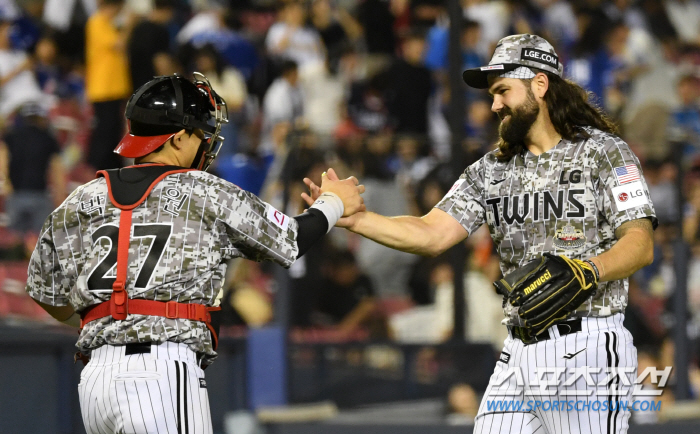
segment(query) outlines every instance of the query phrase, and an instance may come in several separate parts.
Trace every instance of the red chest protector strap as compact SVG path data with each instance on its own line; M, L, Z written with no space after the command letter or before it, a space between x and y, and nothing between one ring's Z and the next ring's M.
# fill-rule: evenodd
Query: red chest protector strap
M215 350L218 345L218 336L211 323L211 311L219 311L221 307L209 307L204 305L180 303L173 301L165 302L137 299L130 299L125 288L126 284L132 217L132 210L143 202L156 184L168 175L190 171L194 169L173 168L156 166L158 176L147 184L144 193L138 198L133 196L134 191L130 190L131 197L122 195L116 199L110 176L120 176L116 171L97 171L98 176L105 177L111 202L121 210L119 225L117 252L117 275L112 287L113 291L110 300L90 307L81 312L81 329L89 322L111 315L115 320L125 320L128 314L159 316L174 319L185 319L205 322L212 334ZM151 173L150 179L155 175Z

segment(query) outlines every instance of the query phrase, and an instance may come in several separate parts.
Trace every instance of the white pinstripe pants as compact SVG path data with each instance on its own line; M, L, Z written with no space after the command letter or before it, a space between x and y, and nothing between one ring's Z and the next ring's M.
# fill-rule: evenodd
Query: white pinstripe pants
M159 345L151 345L151 353L124 355L126 346L114 346L106 345L93 351L91 359L81 373L79 392L82 417L88 434L141 434L150 433L209 434L213 433L207 390L203 372L199 367L195 353L184 344L168 342Z
M491 377L475 420L474 434L495 434L508 433L531 434L626 434L629 424L630 412L614 402L626 401L632 404L631 387L624 389L629 391L623 396L610 395L605 391L618 387L621 382L613 376L608 383L606 368L634 368L633 374L626 374L633 381L637 374L637 353L630 333L622 325L624 315L618 314L605 318L582 318L582 331L562 336L555 326L549 329L550 339L526 346L519 340L508 337L505 341L503 350L509 357L500 356L502 360L507 358L508 362L499 361ZM565 395L560 392L586 391L591 389L583 377L579 378L570 386L561 385L553 388L558 392L555 396L528 396L521 393L516 396L505 396L496 391L516 390L517 378L512 373L513 368L520 368L525 385L530 385L536 376L535 367L566 368L566 372L560 378L562 382L571 377L569 368L581 368L586 366L603 369L600 374L590 374L596 384L608 384L607 388L596 389L591 395L581 396ZM513 407L496 408L493 402L510 401L532 402L536 400L542 402L549 401L546 405L547 411L540 407L530 410L525 405L522 411L512 411ZM563 400L581 401L581 412L562 406L555 409L554 402ZM593 404L597 401L609 401L607 407L599 407L597 411L591 409L587 411L583 403ZM610 402L614 403L612 411L602 409L610 407Z

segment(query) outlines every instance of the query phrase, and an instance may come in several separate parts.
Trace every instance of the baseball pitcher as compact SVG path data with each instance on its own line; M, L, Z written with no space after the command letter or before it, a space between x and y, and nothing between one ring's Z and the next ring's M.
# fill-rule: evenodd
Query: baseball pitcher
M626 433L631 412L620 403L631 400L620 372L636 371L637 357L630 333L623 326L629 276L653 261L653 230L657 222L639 161L627 144L616 135L616 127L588 99L587 93L575 83L562 78L563 67L553 47L541 37L525 34L501 38L488 65L465 71L462 77L469 86L487 90L493 98L492 109L500 118L498 147L468 168L436 207L423 217L386 217L365 211L340 220L336 224L395 249L425 255L439 255L486 223L496 245L505 277L495 285L504 298L504 323L510 332L475 420L475 433ZM555 385L544 389L552 394L527 395L526 389L541 389L543 379ZM302 195L310 205L320 189L306 178L311 193ZM587 374L571 378L571 372L587 370ZM543 368L551 371L549 376L542 375Z

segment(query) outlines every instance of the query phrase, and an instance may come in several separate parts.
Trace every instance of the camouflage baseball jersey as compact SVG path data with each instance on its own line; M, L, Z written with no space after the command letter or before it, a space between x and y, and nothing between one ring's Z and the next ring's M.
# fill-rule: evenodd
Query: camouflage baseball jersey
M278 211L252 194L206 172L192 171L167 176L155 186L145 201L133 210L132 226L126 287L130 298L217 306L221 297L227 261L238 256L254 260L272 260L287 268L297 257L297 222ZM77 311L110 299L116 272L116 249L120 210L111 203L105 178L99 178L78 188L47 219L29 265L27 291L31 297L49 305L60 306L70 305ZM88 323L81 332L77 346L84 353L106 344L115 345L138 342L182 342L211 362L215 356L210 333L204 322L129 314L125 321L114 321L110 316Z
M501 258L501 269L504 274L509 273L545 252L581 259L596 256L610 249L617 242L613 232L622 224L633 219L651 218L656 226L656 218L639 162L627 144L618 137L592 128L585 128L592 137L573 142L562 139L552 150L537 156L528 151L504 163L498 162L494 150L469 167L436 207L453 216L470 234L486 222ZM604 317L623 311L627 303L628 279L602 282L596 295L581 306L572 316Z

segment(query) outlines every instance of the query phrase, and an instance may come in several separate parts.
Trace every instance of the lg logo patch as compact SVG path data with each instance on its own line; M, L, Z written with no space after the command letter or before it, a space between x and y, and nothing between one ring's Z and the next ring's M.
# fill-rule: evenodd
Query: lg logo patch
M644 187L641 181L636 181L612 188L612 199L613 197L618 212L650 204L645 192Z

